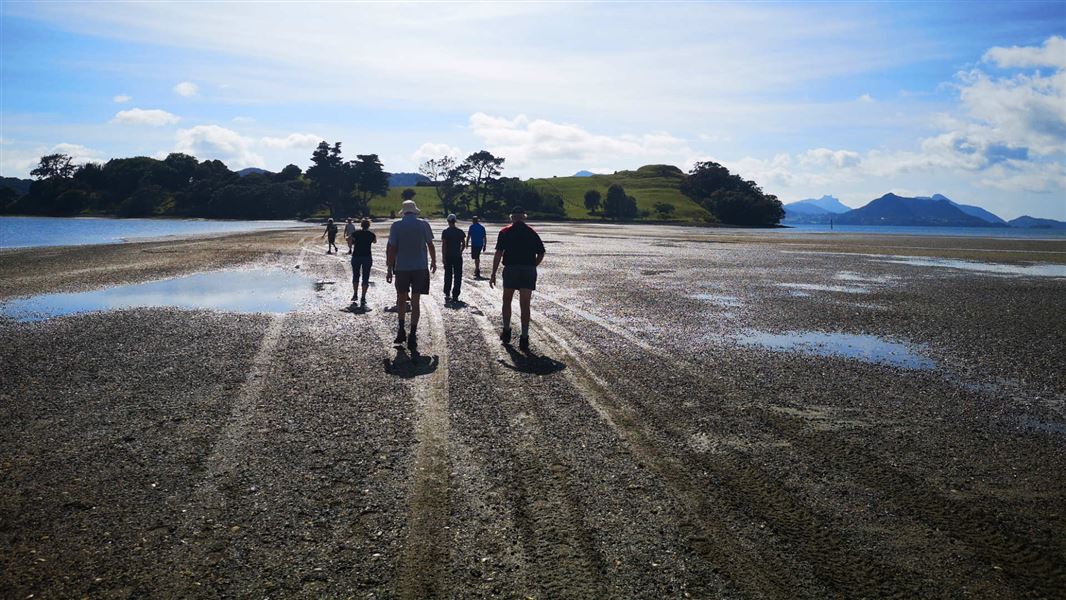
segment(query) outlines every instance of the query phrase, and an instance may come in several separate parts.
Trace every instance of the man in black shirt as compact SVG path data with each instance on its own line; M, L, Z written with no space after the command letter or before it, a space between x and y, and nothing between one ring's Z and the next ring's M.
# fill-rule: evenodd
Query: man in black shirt
M449 214L447 219L449 226L443 230L441 237L442 241L442 255L444 267L444 279L443 290L446 305L449 301L457 302L460 293L462 272L462 252L467 248L466 237L463 231L456 226L456 214Z
M339 253L339 249L335 243L336 236L338 232L338 228L333 219L329 218L326 224L326 228L323 237L327 237L327 254L331 254L334 249Z
M359 278L361 272L362 292L360 304L364 309L366 305L366 295L372 263L371 244L376 243L376 235L369 230L370 224L369 219L362 219L361 224L361 229L353 233L349 240L353 247L353 253L351 261L353 272L353 295L351 301L355 302L357 298Z
M498 237L489 287L495 288L498 268L502 260L504 267L503 275L502 340L504 344L509 344L511 339L511 305L515 290L519 290L521 317L520 350L529 352L528 330L530 319L530 304L532 293L536 288L537 269L545 254L545 248L539 235L525 223L526 214L521 207L515 206L511 212L512 224L500 230Z

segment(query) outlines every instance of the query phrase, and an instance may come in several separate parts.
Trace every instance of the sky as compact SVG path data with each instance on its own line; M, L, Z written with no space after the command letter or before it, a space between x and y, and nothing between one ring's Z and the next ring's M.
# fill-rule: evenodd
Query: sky
M305 168L318 141L341 141L345 155L376 153L390 172L412 172L426 159L488 150L506 159L504 175L523 177L569 176L579 170L607 173L659 162L690 169L697 161L714 160L787 202L830 194L855 208L888 192L909 196L941 193L960 203L980 205L1007 219L1025 214L1066 220L1066 2L648 3L454 3L20 2L4 0L0 10L0 174L25 178L43 154L62 151L80 162L184 152L202 159L221 159L234 170L251 166L277 171L290 163Z

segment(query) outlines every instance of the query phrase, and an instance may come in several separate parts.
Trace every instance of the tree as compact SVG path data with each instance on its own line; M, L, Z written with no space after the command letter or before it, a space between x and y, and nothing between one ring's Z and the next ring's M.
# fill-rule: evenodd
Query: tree
M623 187L619 184L612 184L608 189L604 205L604 214L609 217L615 219L627 219L635 217L637 213L636 199L631 196L627 196Z
M590 189L584 193L584 205L586 209L590 214L594 214L599 208L601 204L601 195L599 191L594 189Z
M415 197L416 193L415 189L408 188L401 191L401 196L402 200L406 201L411 200Z
M48 179L68 179L73 175L77 167L72 164L72 157L61 153L56 153L40 157L39 166L31 171L31 176L39 180Z
M655 210L659 214L660 218L667 218L673 214L675 210L675 206L672 204L664 202L659 202L654 205Z
M446 155L437 159L430 159L419 165L419 173L428 178L434 187L445 213L454 212L453 200L456 194L456 182L449 178L456 165L456 159Z
M302 174L302 170L297 166L293 164L289 164L273 177L276 182L285 182L298 180Z
M337 142L330 146L326 141L322 141L313 152L311 159L313 165L307 169L306 175L313 183L322 203L328 207L332 216L336 217L335 211L339 204L343 203L343 196L347 196L352 188L348 179L348 167L344 162L341 155L341 142Z
M502 171L503 165L505 159L496 157L486 150L482 150L468 156L455 172L459 180L469 186L475 213L485 214L489 191L495 178L499 176Z
M730 173L727 168L717 163L709 161L697 163L681 183L680 190L711 213L722 223L741 225L762 226L776 225L784 215L783 206L776 196L764 193L754 181L744 180L737 175Z
M370 200L375 196L384 196L389 190L388 174L384 172L382 164L376 154L357 155L357 160L348 163L352 186L350 196L355 203L349 207L351 215L367 215Z

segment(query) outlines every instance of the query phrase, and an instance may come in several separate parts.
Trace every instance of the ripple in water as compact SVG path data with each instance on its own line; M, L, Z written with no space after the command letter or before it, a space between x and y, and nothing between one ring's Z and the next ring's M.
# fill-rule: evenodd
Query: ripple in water
M916 347L904 343L894 342L872 335L818 332L814 331L791 331L779 334L756 331L748 331L738 337L738 341L743 344L778 351L787 351L820 356L848 358L870 363L887 365L906 369L927 370L935 368L935 362L918 352Z

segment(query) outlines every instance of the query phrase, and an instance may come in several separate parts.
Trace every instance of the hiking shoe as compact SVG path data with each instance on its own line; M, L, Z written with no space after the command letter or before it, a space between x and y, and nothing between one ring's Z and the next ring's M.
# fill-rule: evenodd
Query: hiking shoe
M365 308L366 306L366 299L364 295L360 300L360 303L361 307Z
M351 302L355 303L358 299L358 295L354 293L351 299Z
M520 350L527 353L530 351L529 342L529 336L520 336L519 341L519 346Z
M407 345L408 349L411 353L415 353L417 350L417 337L415 332L412 332L407 339Z
M504 345L510 344L512 337L512 332L510 328L506 328L501 330L500 339Z
M394 340L394 344L401 344L405 342L408 338L406 332L402 329L400 329L397 334L396 338Z

